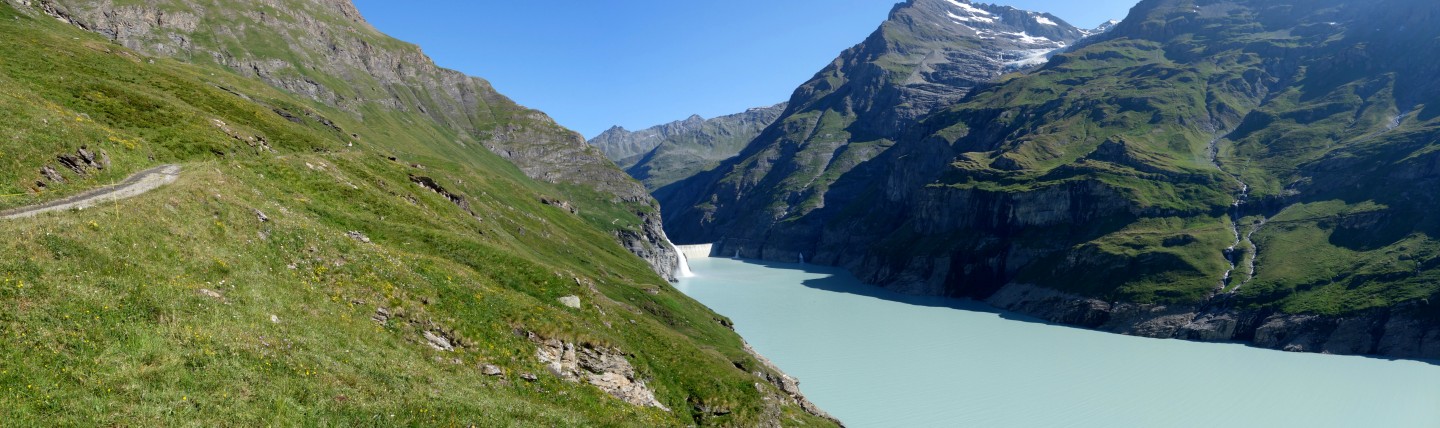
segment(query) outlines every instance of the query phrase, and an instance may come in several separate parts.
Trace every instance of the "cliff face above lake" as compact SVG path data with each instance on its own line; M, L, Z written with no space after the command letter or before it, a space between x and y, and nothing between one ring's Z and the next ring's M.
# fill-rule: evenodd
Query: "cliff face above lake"
M791 112L814 104L805 96L845 87L825 100L847 99L842 107L821 108L805 123L783 117L731 162L660 191L672 235L680 242L715 242L719 254L844 266L868 282L911 293L977 298L1054 320L1134 334L1213 340L1242 340L1282 349L1435 358L1440 311L1440 221L1435 209L1440 129L1432 102L1440 97L1440 86L1428 77L1440 72L1440 61L1416 52L1440 52L1440 7L1428 1L1398 0L1363 5L1342 1L1226 1L1146 0L1111 31L1080 40L1034 71L1001 76L1002 68L974 74L969 85L951 84L955 96L935 98L929 109L881 108L862 115L868 105L885 106L891 86L855 85L866 72L896 77L885 56L862 54L929 37L894 37L909 17L935 7L962 8L954 2L912 2L899 7L882 29L796 93ZM990 15L1005 23L1024 22L973 4L952 23L977 31ZM827 118L850 117L854 119L827 129ZM935 58L908 48L902 58ZM966 46L963 38L947 40L943 46ZM1050 36L1026 26L1026 35Z
M1087 33L1053 16L1006 7L942 0L917 0L897 5L880 28L860 44L849 49L795 91L781 116L735 157L713 169L655 190L667 217L667 230L686 243L715 241L723 237L733 243L743 240L756 242L749 254L758 255L759 243L776 225L810 223L811 213L827 206L848 204L854 192L835 188L838 179L889 149L919 119L934 110L957 102L976 86L1010 72L1040 64L1051 52L1069 46ZM794 261L796 250L789 256L768 255Z
M488 150L512 162L531 179L586 188L566 197L598 211L610 211L595 204L623 206L625 219L604 218L602 224L617 224L616 237L649 261L661 275L671 279L678 260L660 226L658 206L641 185L630 178L574 132L559 125L542 112L522 107L493 89L488 81L439 67L417 47L386 36L368 24L348 0L298 0L245 3L219 0L163 0L140 4L92 0L26 0L55 17L100 34L134 50L200 64L219 65L370 120L423 121L414 125L429 129L452 146L424 148L443 153ZM379 135L362 135L360 140L370 144L417 152L417 147Z

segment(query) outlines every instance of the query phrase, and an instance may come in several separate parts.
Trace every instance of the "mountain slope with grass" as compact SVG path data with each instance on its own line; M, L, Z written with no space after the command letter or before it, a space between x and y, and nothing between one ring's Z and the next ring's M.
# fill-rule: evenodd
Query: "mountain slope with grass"
M579 205L602 206L626 205L595 224L609 228L626 247L649 262L661 275L671 279L679 260L661 229L658 206L641 185L613 166L601 153L588 146L580 135L557 124L543 113L520 106L496 91L487 81L438 67L417 47L384 35L370 26L348 0L293 0L278 2L241 2L229 0L167 0L140 2L85 0L26 0L56 18L95 32L133 50L198 64L222 67L361 118L368 123L388 123L373 134L348 133L359 143L473 163L477 153L489 151L515 164L530 178L567 187L563 197Z
M1440 359L1440 244L1436 208L1440 86L1432 79L1440 70L1440 4L1417 0L1391 0L1368 3L1334 0L1252 1L1145 0L1108 33L1083 40L1032 73L1000 77L905 129L887 150L841 174L801 217L788 204L770 204L772 221L758 226L717 210L694 231L695 217L671 230L681 241L718 239L720 251L787 261L802 253L811 262L845 266L869 282L912 293L974 298L1055 321L1142 336L1248 342L1273 349ZM755 165L780 165L783 158L748 151ZM719 193L704 209L736 204L733 193Z
M588 142L601 149L629 174L644 183L647 189L654 190L715 167L718 163L736 155L784 112L786 104L782 103L774 106L750 109L745 112L708 119L694 115L687 119L632 132L616 126Z
M221 64L148 56L107 40L105 26L59 13L49 2L0 2L0 148L0 211L55 200L120 181L133 173L169 163L182 166L178 181L142 195L85 209L0 221L0 300L0 393L4 420L17 425L199 425L720 426L833 425L794 391L794 383L748 352L727 321L677 291L616 239L612 221L634 211L636 201L561 179L552 180L522 158L563 142L536 137L532 154L523 135L571 135L541 116L488 94L491 139L460 145L461 134L427 109L381 109L370 101L348 104L280 85ZM163 6L164 16L203 16L210 9ZM264 15L282 21L317 19L273 8ZM484 148L487 144L515 147L506 158ZM118 26L120 33L137 34L143 25Z

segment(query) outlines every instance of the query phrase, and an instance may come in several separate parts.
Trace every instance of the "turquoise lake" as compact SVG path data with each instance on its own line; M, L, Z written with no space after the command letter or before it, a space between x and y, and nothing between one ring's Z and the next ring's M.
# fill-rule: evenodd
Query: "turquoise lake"
M801 389L814 403L853 427L1440 427L1440 365L1427 362L1281 352L1237 345L1139 338L1042 323L1022 315L1004 313L977 302L901 295L861 284L843 270L809 265L781 264L715 258L693 260L690 265L697 277L682 278L677 288L734 321L736 329L751 345L801 382Z

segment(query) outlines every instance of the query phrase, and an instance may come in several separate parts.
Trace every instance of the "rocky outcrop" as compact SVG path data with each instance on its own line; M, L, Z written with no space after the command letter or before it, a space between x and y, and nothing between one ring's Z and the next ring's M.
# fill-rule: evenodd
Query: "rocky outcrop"
M658 214L641 216L644 222L639 229L621 229L616 232L617 239L632 253L647 261L658 274L672 282L677 280L677 271L680 261L680 255L674 249L663 228L663 224Z
M410 178L411 182L421 187L436 193L440 195L453 203L459 208L473 216L474 214L467 199L464 196L452 193L443 187L430 177L411 175Z
M744 349L763 366L763 370L756 370L753 374L778 388L785 396L779 398L797 404L808 413L834 422L838 425L843 426L841 422L808 400L800 390L798 380L782 371L768 359L753 349L749 344L745 342Z
M9 0L105 36L126 47L147 53L200 63L219 65L359 116L368 109L422 116L457 136L448 144L487 149L517 165L527 176L543 182L573 184L594 188L611 196L609 203L650 207L634 211L647 227L634 231L637 238L622 242L627 248L638 249L660 275L673 278L674 256L668 245L648 245L654 241L664 241L657 204L641 184L626 175L576 133L566 129L541 112L525 108L495 91L488 81L436 66L418 47L389 38L368 24L349 0L270 0L252 3L219 3L208 0L177 0L169 2L126 3L103 0ZM248 48L257 47L285 47L279 52Z
M995 307L1027 314L1047 321L1136 336L1216 342L1242 342L1258 347L1295 352L1310 352L1347 355L1382 355L1399 358L1440 360L1440 326L1435 321L1436 308L1427 301L1387 308L1377 308L1346 316L1329 316L1277 313L1273 311L1246 310L1229 307L1229 297L1222 295L1203 305L1161 305L1112 302L1070 294L1029 284L1009 284L984 301Z
M60 166L69 170L82 177L88 175L92 170L101 171L111 166L111 160L108 153L104 149L94 153L86 146L82 146L73 154L61 154L54 157ZM37 188L43 188L51 184L65 184L65 178L52 165L45 165L40 168L39 173L43 179L35 182Z
M641 380L636 379L635 370L623 353L617 350L594 346L589 344L576 344L555 339L544 339L531 333L527 337L537 344L536 357L555 375L569 382L586 382L619 399L633 405L658 408L667 411L671 410L656 399L653 391Z

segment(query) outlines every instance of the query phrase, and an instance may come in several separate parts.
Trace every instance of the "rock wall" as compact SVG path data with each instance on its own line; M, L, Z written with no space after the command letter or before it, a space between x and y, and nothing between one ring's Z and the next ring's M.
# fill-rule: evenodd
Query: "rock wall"
M680 256L664 232L660 215L657 211L653 213L642 214L643 225L637 230L623 229L616 232L617 239L632 253L645 260L661 277L673 282L677 279L677 271L680 260Z
M1436 308L1428 302L1376 309L1345 317L1288 314L1238 309L1228 306L1226 297L1221 295L1202 305L1156 305L1110 302L1068 294L1030 284L1008 284L984 302L998 308L1028 314L1047 321L1136 336L1218 342L1242 342L1258 347L1295 352L1309 352L1350 355L1382 355L1400 358L1440 360L1440 328L1433 320Z
M1052 16L1046 19L1050 26L1036 20L1042 15L1005 6L942 0L912 0L895 5L886 21L864 41L847 50L794 91L784 112L735 157L711 169L654 191L665 209L668 233L686 242L726 242L725 255L738 248L745 257L798 261L800 253L813 254L813 238L827 213L816 213L827 207L841 206L859 194L836 180L856 173L902 139L924 116L956 104L976 87L1014 70L1018 52L1048 52L1070 45L1087 33ZM783 229L778 236L765 236L772 228Z

